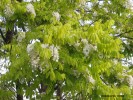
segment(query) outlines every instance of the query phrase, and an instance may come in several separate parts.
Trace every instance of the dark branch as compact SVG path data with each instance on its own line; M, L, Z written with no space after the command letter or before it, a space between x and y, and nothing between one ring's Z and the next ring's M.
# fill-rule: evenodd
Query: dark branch
M23 33L24 32L26 32L26 30L24 26L22 26Z
M5 38L1 29L0 28L0 33L2 37L2 38L4 41L5 43L6 38Z
M0 28L0 32L2 39L5 41L3 42L7 44L11 43L13 37L14 31L13 30L9 30L6 32L6 36L4 36L4 35L1 29Z
M14 25L14 35L18 34L17 33L17 27L15 23Z
M57 85L57 90L56 88L57 92L56 94L57 96L57 100L62 100L62 98L61 87L59 83Z
M12 30L8 30L6 33L5 43L7 44L11 43L13 37L14 31Z
M21 85L19 81L20 80L17 80L16 85L16 90L17 96L17 100L23 100L23 94L22 96L19 92L20 86Z
M125 38L133 40L133 37L122 36Z
M130 31L122 32L122 33L115 36L116 37L123 37L128 39L132 39L133 41L133 37L125 36L124 34L133 32L133 30L128 30Z
M108 82L107 84L101 76L100 77L100 78L105 85L108 85Z
M17 0L18 2L22 2L24 0Z
M119 37L123 35L124 34L128 33L133 32L133 30L128 30L130 31L122 32L122 33L117 35L116 37Z

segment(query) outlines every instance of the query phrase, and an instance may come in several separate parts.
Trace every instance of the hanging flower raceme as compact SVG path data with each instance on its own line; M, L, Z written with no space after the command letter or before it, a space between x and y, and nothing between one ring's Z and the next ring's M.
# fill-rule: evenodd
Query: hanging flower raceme
M5 7L4 13L7 18L11 17L14 13L14 11L10 6L8 3Z
M74 47L79 47L80 45L79 41L78 43L77 41L74 45Z
M133 77L130 75L129 74L127 81L130 87L131 90L133 86Z
M95 81L92 76L89 76L88 78L90 83L91 82L93 84L95 84Z
M29 55L31 59L30 58L31 64L33 67L37 67L39 63L40 59L38 54L34 51L34 43L32 44L28 44L27 48L27 52Z
M131 0L126 0L125 7L129 9L133 10L133 1Z
M89 44L86 44L83 49L83 52L86 57L88 56L91 50L91 48Z
M28 12L34 15L34 18L36 16L35 9L34 11L34 6L30 3L26 5L27 12Z
M117 59L113 59L113 62L116 66L118 62L118 60Z
M92 50L96 51L97 50L97 46L93 46L92 44L89 44L87 39L82 39L81 41L84 45L83 50L83 54L87 57Z
M49 46L49 44L41 44L41 47L44 48L48 48Z
M58 62L59 58L59 54L58 51L59 47L57 47L53 45L49 47L51 51L53 58L54 61Z
M31 58L31 65L35 67L37 67L39 63L40 59L39 57L33 56Z
M28 44L27 46L27 50L28 54L32 54L30 53L32 52L34 48L34 44Z
M22 41L25 37L25 32L22 32L18 33L17 41L19 42L23 42Z
M80 0L80 4L83 5L85 5L86 1L87 0Z
M60 14L57 12L53 12L52 14L56 19L58 22L60 19Z
M84 45L88 44L88 40L86 39L81 39L81 41Z
M46 49L50 49L53 59L53 61L54 61L58 62L59 58L59 52L58 51L59 47L57 46L46 44L41 44L41 46L43 49L48 48Z

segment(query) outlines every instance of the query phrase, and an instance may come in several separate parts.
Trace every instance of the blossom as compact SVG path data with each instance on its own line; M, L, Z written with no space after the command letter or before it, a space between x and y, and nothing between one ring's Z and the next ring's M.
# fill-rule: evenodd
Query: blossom
M95 45L89 44L87 39L81 39L81 41L84 45L83 50L84 55L87 56L89 56L87 55L91 52L90 51L94 50L92 51L97 51L97 46Z
M119 72L118 73L116 76L117 79L120 80L121 84L123 82L126 75L124 72L124 74Z
M94 49L96 52L97 50L97 46L95 44Z
M93 85L95 82L95 81L92 76L89 76L89 83L90 81Z
M107 8L104 8L105 13L106 12L109 12Z
M80 0L80 4L83 5L85 5L86 1L87 0Z
M43 48L46 48L50 45L48 44L41 44L42 49Z
M32 56L31 59L31 64L33 67L37 67L38 63L39 65L40 58L35 56Z
M34 44L28 44L27 48L27 52L30 53L31 53L31 52L34 48Z
M58 22L60 19L60 14L57 12L53 12L52 14L56 19Z
M35 16L36 16L35 9L34 11L34 7L30 2L29 5L28 3L26 7L27 11L28 12L34 15Z
M57 62L58 62L59 58L58 48L57 50L56 46L53 51L53 60Z
M120 94L121 95L123 95L122 91Z
M22 32L18 33L17 41L20 42L25 38L25 32Z
M48 48L51 50L52 54L53 57L53 55L54 45L52 45Z
M34 43L30 44L28 44L27 47L27 51L30 57L30 61L32 66L35 67L37 67L39 63L40 60L39 55L39 54L34 51Z
M127 81L131 89L132 89L133 85L133 77L130 75L129 74Z
M90 54L91 49L89 44L86 44L83 49L83 52L85 56L88 56L89 52Z
M80 45L79 41L78 43L77 41L74 45L75 47L79 47Z
M5 7L4 13L6 17L10 17L14 14L14 10L12 9L11 8L9 4L8 3Z
M93 13L93 16L97 16L98 15L96 11Z
M129 9L133 10L133 1L131 0L126 0L125 7Z
M88 40L86 39L81 39L81 41L84 45L88 44Z
M59 58L59 56L58 49L60 48L53 46L55 45L53 45L49 47L52 53L53 59L54 61L58 62Z
M117 59L113 59L114 64L117 65L118 61Z

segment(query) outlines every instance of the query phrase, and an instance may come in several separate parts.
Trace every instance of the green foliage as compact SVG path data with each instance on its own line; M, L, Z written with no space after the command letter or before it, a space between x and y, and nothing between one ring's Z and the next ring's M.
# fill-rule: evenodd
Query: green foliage
M0 21L0 25L5 28L5 31L13 29L16 24L18 33L13 35L12 42L8 44L2 43L1 45L0 58L8 57L10 64L6 66L7 72L0 76L0 99L2 100L15 99L14 94L16 93L25 96L29 97L29 99L47 100L61 98L71 99L78 100L86 100L90 99L99 100L110 100L114 99L116 100L120 100L118 96L122 95L123 100L127 100L132 98L133 93L132 84L128 80L129 77L133 74L132 67L129 68L122 64L123 58L130 58L133 53L133 48L132 50L133 42L132 38L133 36L132 30L133 14L130 8L125 7L126 0L104 0L102 4L97 0L90 0L90 3L86 0L44 0L28 2L19 2L15 0L0 0L0 17L6 21ZM19 37L19 32L23 32L25 33L23 36ZM92 4L89 8L85 3L85 2ZM9 91L8 88L15 88L17 89ZM6 4L9 4L8 12L6 12L7 8ZM86 24L86 21L90 21L92 24ZM126 44L121 38L126 38ZM16 87L19 81L19 88ZM6 36L6 32L3 32L4 36ZM26 7L29 3L30 8ZM6 85L5 90L2 86ZM36 96L35 98L32 96Z

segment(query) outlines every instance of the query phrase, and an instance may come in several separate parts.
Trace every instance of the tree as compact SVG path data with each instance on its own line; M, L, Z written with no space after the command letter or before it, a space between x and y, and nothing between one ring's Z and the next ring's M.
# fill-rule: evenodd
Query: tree
M66 99L74 99L83 100L92 99L96 100L103 99L117 99L119 100L123 98L125 100L132 98L132 94L133 80L132 73L133 73L131 63L127 68L123 63L127 58L131 58L133 54L133 34L132 27L133 15L132 8L128 0L110 0L112 1L104 0L89 0L91 1L83 0L34 0L30 2L25 2L21 0L0 0L0 14L1 18L0 23L1 27L0 31L1 35L0 50L0 54L1 59L7 59L9 63L4 65L8 72L1 75L0 80L0 99L5 100L12 99L23 100L23 97L26 97L30 99L39 99L44 100L55 99L59 100Z

